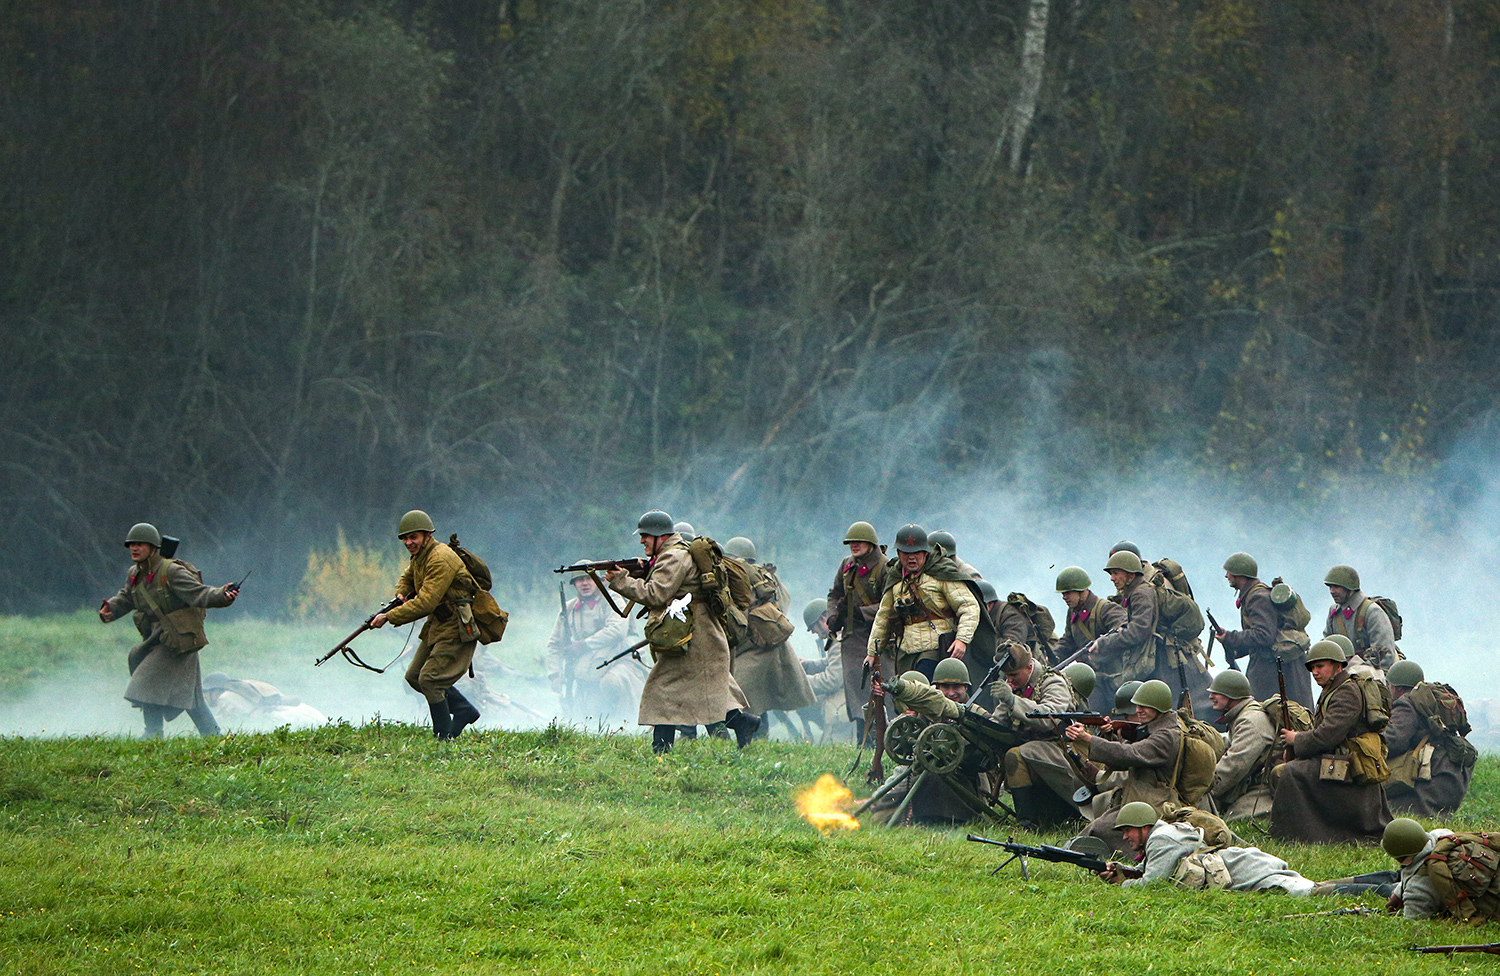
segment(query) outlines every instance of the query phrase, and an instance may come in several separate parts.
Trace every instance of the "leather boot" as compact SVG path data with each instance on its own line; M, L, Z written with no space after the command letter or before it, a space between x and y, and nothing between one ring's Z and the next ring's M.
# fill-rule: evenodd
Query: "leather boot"
M866 724L863 718L856 718L854 721L855 732L854 733L856 747L864 743L866 731Z
M186 712L203 738L215 737L221 735L221 730L206 702Z
M675 727L678 734L683 740L691 740L697 738L697 725L679 725Z
M444 740L451 737L451 717L446 699L439 702L429 704L434 734L437 739Z
M760 717L735 709L726 714L725 726L735 732L737 748L743 749L751 742L762 723Z
M143 705L141 709L145 727L143 739L147 740L162 739L164 735L164 715L159 707L151 705Z
M1016 786L1009 789L1011 804L1022 827L1029 830L1035 829L1037 825L1037 813L1036 800L1034 794L1036 787L1032 786Z
M712 737L720 739L728 740L729 733L725 722L715 722L705 727L707 734Z
M450 724L449 737L457 738L465 728L478 720L482 715L473 704L453 687L445 689L445 702L450 712Z
M670 751L676 737L677 727L672 725L654 725L653 729L652 748L653 753L660 755Z

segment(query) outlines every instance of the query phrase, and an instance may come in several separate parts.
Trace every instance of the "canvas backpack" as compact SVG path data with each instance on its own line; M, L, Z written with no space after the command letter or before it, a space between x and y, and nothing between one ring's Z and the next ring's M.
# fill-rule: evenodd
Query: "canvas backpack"
M1477 924L1500 916L1500 849L1500 836L1484 832L1464 832L1440 837L1435 840L1432 852L1425 857L1418 873L1426 873L1449 913L1455 918Z
M1286 663L1295 662L1300 665L1303 661L1311 642L1306 629L1312 618L1300 595L1293 590L1291 602L1284 606L1272 605L1277 614L1277 636L1271 648L1279 660ZM1281 577L1276 577L1270 587L1285 583Z
M1403 625L1402 618L1393 599L1388 597L1377 596L1367 598L1356 611L1355 630L1356 634L1362 634L1368 638L1365 628L1365 619L1370 603L1378 605L1385 613L1391 624L1394 641L1400 642L1403 635Z
M508 613L501 608L491 592L493 576L486 562L476 554L462 546L456 534L450 534L449 546L458 556L478 587L471 604L472 620L477 641L483 645L501 641L508 622Z
M1026 617L1031 624L1033 632L1031 644L1034 655L1040 660L1045 660L1056 637L1056 623L1054 617L1047 608L1031 601L1024 593L1014 592L1007 596L1007 603L1013 606Z
M1157 576L1152 581L1156 591L1158 613L1157 632L1163 637L1189 643L1200 638L1206 622L1200 609L1192 597L1166 584L1163 576Z
M1152 564L1158 569L1168 585L1179 593L1191 598L1193 595L1192 590L1181 564L1172 558L1162 558Z
M754 599L754 588L747 565L731 558L726 558L717 542L706 536L699 536L686 546L699 577L699 599L724 630L731 649L748 638L748 623L746 612Z
M1435 748L1441 749L1455 764L1463 768L1471 767L1477 760L1477 750L1465 737L1472 731L1462 700L1450 685L1432 682L1422 682L1407 694L1415 709L1432 730Z
M781 644L791 637L796 628L787 617L780 603L780 596L784 591L776 575L774 565L753 565L747 567L753 582L753 600L746 613L750 643L762 647L773 647Z
M1225 743L1222 735L1208 723L1198 720L1185 718L1179 713L1179 725L1182 732L1182 739L1174 775L1174 785L1184 804L1193 805L1207 793L1213 782L1217 762L1225 750Z

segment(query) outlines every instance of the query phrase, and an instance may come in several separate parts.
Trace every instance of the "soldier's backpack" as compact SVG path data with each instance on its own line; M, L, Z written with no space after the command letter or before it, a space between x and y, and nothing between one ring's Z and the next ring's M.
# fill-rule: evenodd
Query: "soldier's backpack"
M1171 587L1179 593L1191 598L1193 594L1191 588L1181 564L1170 558L1157 559L1154 564L1166 578Z
M1040 660L1046 660L1051 647L1057 638L1055 619L1048 609L1031 601L1023 593L1013 592L1007 596L1007 603L1013 606L1023 614L1031 624L1033 629L1032 652Z
M1215 768L1226 747L1223 736L1207 722L1185 718L1179 711L1178 715L1182 736L1182 743L1174 772L1174 786L1184 804L1193 805L1207 793L1214 780Z
M719 544L708 536L699 536L686 546L699 577L700 599L724 630L731 650L748 637L748 623L746 612L754 599L753 586L747 565L725 557Z
M1368 634L1365 628L1365 619L1370 603L1378 605L1385 613L1390 622L1392 628L1394 641L1398 642L1402 639L1403 631L1402 617L1393 598L1377 596L1367 598L1357 610L1354 629L1356 634L1363 634L1368 638Z
M1450 685L1432 682L1421 682L1406 696L1431 729L1434 747L1443 751L1450 760L1462 768L1472 767L1477 760L1477 749L1465 738L1472 730L1461 698Z
M470 605L479 643L488 644L501 641L508 622L508 613L501 608L491 592L493 576L486 562L476 554L461 545L456 534L450 534L449 546L459 557L479 588Z
M1500 836L1484 832L1463 832L1437 838L1431 853L1425 857L1419 871L1427 875L1447 911L1455 918L1477 924L1500 917Z
M758 647L774 647L783 643L795 633L795 627L783 612L779 599L783 591L775 574L775 567L770 565L754 565L746 567L753 582L753 599L746 612L749 641Z
M1192 597L1166 584L1161 575L1153 579L1156 593L1158 614L1157 631L1162 637L1179 640L1184 643L1190 643L1200 637L1205 627L1205 619L1200 609Z
M1277 614L1277 636L1271 648L1281 662L1295 662L1301 664L1310 645L1310 637L1305 629L1313 618L1298 593L1287 586L1288 598L1281 603L1277 603L1274 597L1275 587L1284 585L1284 580L1277 576L1270 585L1273 593L1272 605Z

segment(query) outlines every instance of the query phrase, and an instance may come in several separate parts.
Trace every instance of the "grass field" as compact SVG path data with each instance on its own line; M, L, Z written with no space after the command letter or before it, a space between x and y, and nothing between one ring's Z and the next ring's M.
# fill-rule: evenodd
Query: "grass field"
M637 737L588 735L568 729L468 734L456 743L436 743L419 727L383 724L149 743L108 738L0 740L0 966L13 973L702 973L994 972L1247 974L1437 972L1492 965L1481 956L1441 959L1402 952L1414 942L1483 941L1470 929L1376 917L1282 918L1287 914L1347 904L1228 893L1121 892L1076 869L1035 863L1029 882L1013 871L990 878L994 849L963 842L961 832L875 828L823 837L795 815L791 795L824 772L848 767L852 749L770 743L739 753L720 741L687 744L660 760ZM1387 861L1376 849L1279 847L1263 841L1314 878L1384 867ZM1495 824L1498 764L1485 759L1464 822Z
M1418 957L1402 951L1411 944L1486 940L1485 931L1378 917L1283 918L1348 904L1229 893L1121 892L1074 868L1034 863L1030 881L1011 869L992 878L996 849L964 842L962 831L874 828L823 837L796 815L792 796L823 773L848 770L853 749L772 742L738 752L721 741L691 742L658 759L639 735L591 735L569 728L471 732L455 743L436 743L422 727L380 720L203 740L181 734L150 744L115 735L37 734L0 737L0 973L241 973L943 973L1156 974L1439 973L1494 965L1483 956ZM83 615L47 620L0 619L0 704L15 710L77 708L92 693L122 711L130 734L138 722L120 702L129 625L105 628ZM246 621L216 630L204 663L332 698L336 688L364 714L394 715L371 692L400 698L399 675L310 668L311 657L350 629L341 623L296 628ZM1251 836L1315 879L1385 868L1390 862L1376 849L1293 847ZM1459 825L1500 824L1500 761L1484 758ZM506 660L522 673L535 667L536 634L524 628ZM384 662L401 642L389 633L372 635L370 659ZM849 782L863 796L862 769Z

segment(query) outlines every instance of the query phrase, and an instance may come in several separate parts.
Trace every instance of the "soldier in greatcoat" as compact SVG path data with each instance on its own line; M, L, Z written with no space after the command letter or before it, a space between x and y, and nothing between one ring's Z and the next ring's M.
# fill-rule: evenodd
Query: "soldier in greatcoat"
M794 712L816 702L800 660L787 639L796 631L786 614L790 600L788 592L776 574L775 565L759 563L754 541L742 536L729 539L723 546L724 558L741 560L754 589L754 598L747 612L747 638L734 648L731 671L749 702L749 711L761 717L760 737L769 734L770 712Z
M411 557L395 587L402 604L372 619L371 628L379 629L388 623L399 627L427 617L419 636L419 644L405 675L406 682L428 702L435 738L452 739L481 717L477 708L453 686L469 671L478 642L478 630L473 618L472 603L480 587L457 552L434 538L435 525L426 511L412 510L403 515L398 525L398 537Z
M1056 578L1056 591L1061 594L1067 609L1065 630L1052 648L1051 660L1054 664L1064 660L1102 635L1121 628L1127 620L1127 611L1119 604L1102 598L1091 591L1092 581L1085 570L1077 566L1068 566ZM1118 673L1105 670L1102 674L1097 666L1101 659L1096 654L1094 661L1095 686L1089 698L1093 710L1103 712L1111 708L1118 685Z
M749 703L731 674L731 653L722 620L707 605L699 571L687 545L675 531L673 520L664 511L645 512L636 527L648 564L644 580L617 566L606 572L609 588L648 609L647 636L662 625L665 614L691 623L682 645L659 649L652 643L653 663L641 695L637 723L653 727L653 750L661 754L671 749L679 726L710 726L723 721L734 731L741 749L749 743L761 724L757 717L747 712Z
M1390 756L1391 779L1385 786L1391 811L1430 817L1456 812L1467 794L1477 759L1477 751L1466 738L1469 728L1462 700L1450 685L1426 682L1422 668L1415 661L1403 660L1393 665L1388 674L1393 700L1390 721L1384 732Z
M886 558L873 525L860 521L852 524L844 535L850 554L841 563L827 597L827 615L829 631L838 635L846 714L855 725L856 742L864 739L864 709L870 698L870 687L865 678L865 663L872 626L878 612L885 585ZM896 675L894 658L888 653L882 653L879 659L881 673L889 680Z
M143 712L146 739L162 738L164 722L186 711L202 737L215 736L221 731L203 694L198 651L208 643L203 628L204 608L226 607L233 603L239 593L236 584L217 587L206 586L188 564L161 556L162 537L154 525L139 522L128 532L125 543L134 561L125 586L114 596L103 601L98 613L102 622L109 623L132 611L142 641L130 650L127 660L131 678L124 697Z

